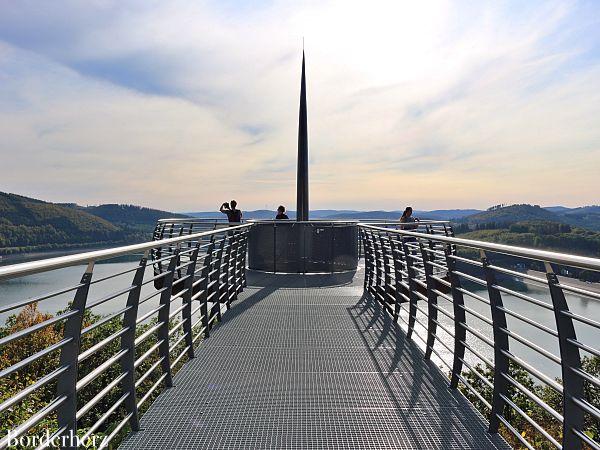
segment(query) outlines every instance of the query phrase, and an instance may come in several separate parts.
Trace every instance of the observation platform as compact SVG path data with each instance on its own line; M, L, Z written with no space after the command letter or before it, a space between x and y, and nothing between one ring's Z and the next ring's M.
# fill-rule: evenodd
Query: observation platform
M174 378L174 386L164 391L142 417L140 431L130 434L119 448L128 449L250 448L296 448L505 449L510 448L499 435L487 433L487 422L458 390L452 390L445 375L430 361L424 360L422 351L410 340L379 303L363 291L363 269L356 272L326 275L275 275L248 271L248 286L196 350L195 358L184 365Z

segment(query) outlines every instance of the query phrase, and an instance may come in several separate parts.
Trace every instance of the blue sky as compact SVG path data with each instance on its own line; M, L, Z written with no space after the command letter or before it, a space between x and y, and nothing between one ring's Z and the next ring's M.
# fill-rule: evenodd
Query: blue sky
M296 136L301 49L304 35L307 57L311 194L312 208L399 209L409 203L419 209L474 207L521 202L574 205L598 203L600 163L600 2L577 2L363 2L337 1L294 2L102 1L0 1L0 190L51 200L93 204L107 202L133 203L178 211L210 209L233 197L246 209L294 205Z

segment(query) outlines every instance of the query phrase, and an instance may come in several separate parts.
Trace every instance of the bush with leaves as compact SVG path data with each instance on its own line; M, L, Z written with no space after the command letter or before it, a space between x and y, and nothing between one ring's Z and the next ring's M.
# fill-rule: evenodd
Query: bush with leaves
M509 382L508 397L514 404L561 444L562 438L562 423L555 418ZM509 369L509 375L526 389L538 396L542 401L560 414L563 412L562 395L549 386L536 383L526 370L511 362ZM521 433L521 436L531 443L535 449L555 449L554 445L520 414L507 405L504 410L505 417L512 426ZM490 404L492 399L492 388L471 371L465 371L462 375L475 390ZM584 420L584 433L596 441L600 441L600 423L587 413ZM600 389L587 381L584 384L584 398L596 408L600 408ZM582 369L597 379L600 375L600 357L582 357ZM490 412L486 405L463 384L459 384L459 389L484 416L488 417ZM526 448L513 433L501 424L499 432L513 448L518 449ZM475 368L489 383L493 384L494 376L494 370L478 363ZM562 384L562 379L556 378L557 383Z
M63 336L63 322L49 326L9 343L0 349L0 371L5 369L60 341ZM10 430L21 424L51 402L56 396L56 379L54 381L35 391L0 414L0 437L6 436ZM55 351L0 380L0 403L4 402L52 371L59 367L60 351ZM5 326L0 327L0 338L11 335L52 318L51 314L44 313L39 310L37 303L32 303L21 310L18 314L10 316L6 321ZM123 394L120 382L78 421L78 435L81 436L105 414ZM119 360L77 393L77 409L81 408L91 400L105 387L122 373ZM121 350L120 336L116 338L81 362L78 367L78 380L82 378ZM121 316L106 322L82 336L81 343L81 352L102 341L118 333L122 329ZM121 404L93 434L101 438L111 433L119 422L126 416L125 408ZM27 433L31 435L43 435L47 429L52 433L58 429L56 414L51 414ZM138 386L136 394L138 399L145 395L162 374L160 365ZM136 379L140 378L158 359L158 352L154 351L146 360L136 368ZM136 359L147 352L156 342L156 332L151 337L140 343L136 348ZM102 316L86 311L83 323L83 328L102 320ZM154 320L136 327L136 336L140 335L157 322ZM111 443L111 447L116 446L129 431L127 425ZM162 389L157 389L144 405L141 412L145 411ZM175 340L181 335L181 331L172 333L171 340ZM175 373L182 363L187 360L187 355L173 371ZM182 343L173 351L181 351ZM63 314L66 310L58 313Z

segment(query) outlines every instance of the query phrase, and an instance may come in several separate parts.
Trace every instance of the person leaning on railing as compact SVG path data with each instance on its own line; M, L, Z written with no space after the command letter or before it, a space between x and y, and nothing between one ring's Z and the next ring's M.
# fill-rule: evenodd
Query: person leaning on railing
M236 200L231 200L230 204L229 202L224 202L221 206L219 210L221 213L226 214L230 223L240 223L242 220L242 214L241 210L237 209L236 210L237 204Z

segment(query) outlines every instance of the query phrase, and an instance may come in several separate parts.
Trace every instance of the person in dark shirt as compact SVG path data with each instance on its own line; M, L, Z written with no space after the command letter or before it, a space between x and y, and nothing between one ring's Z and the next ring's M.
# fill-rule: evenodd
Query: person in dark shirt
M282 205L280 205L277 210L276 220L286 220L290 218L285 213L285 207Z
M231 200L230 204L226 202L222 204L219 211L227 215L229 223L240 223L242 220L242 214L241 210L237 209L236 210L237 204L236 200Z

